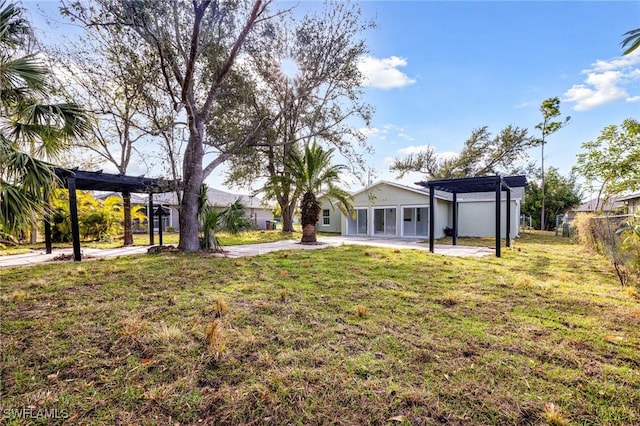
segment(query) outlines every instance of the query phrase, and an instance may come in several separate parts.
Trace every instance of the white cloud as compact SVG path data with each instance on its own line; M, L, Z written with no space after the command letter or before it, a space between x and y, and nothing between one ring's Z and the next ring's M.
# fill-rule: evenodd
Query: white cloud
M385 157L383 160L383 164L388 167L392 165L395 162L396 158L392 157Z
M640 102L640 95L636 96L627 97L625 100L628 102Z
M413 84L416 80L412 79L398 69L398 67L403 67L407 65L407 60L396 56L380 59L369 56L362 58L358 66L364 77L364 85L378 88L387 89L401 88Z
M381 130L375 127L364 127L359 130L361 134L363 134L366 138L370 138L380 134Z
M403 132L401 132L397 134L397 138L398 137L405 140L410 141L416 140L413 137Z
M527 108L535 104L534 102L530 101L524 101L517 104L513 107L517 109Z
M407 147L399 149L397 153L405 155L416 154L425 151L427 151L433 148L429 145L422 145L414 146L412 145Z
M406 155L417 154L428 150L434 148L430 145L421 145L413 146L414 145L399 149L397 152L402 155ZM460 154L452 151L445 151L440 153L436 153L436 157L440 160L454 159Z
M628 94L626 86L631 86L630 83L640 79L640 51L632 55L605 60L597 60L590 69L581 72L586 75L584 83L574 85L564 93L564 101L575 103L573 109L579 111L587 110L621 99L626 99L628 103L636 101L637 96Z

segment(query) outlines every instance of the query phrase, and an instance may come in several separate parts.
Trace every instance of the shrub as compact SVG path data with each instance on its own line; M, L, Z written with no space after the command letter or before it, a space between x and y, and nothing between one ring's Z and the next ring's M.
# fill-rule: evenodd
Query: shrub
M576 242L592 250L598 250L599 246L596 231L596 224L592 219L596 215L584 213L578 213L571 223L571 225L575 230L574 237Z

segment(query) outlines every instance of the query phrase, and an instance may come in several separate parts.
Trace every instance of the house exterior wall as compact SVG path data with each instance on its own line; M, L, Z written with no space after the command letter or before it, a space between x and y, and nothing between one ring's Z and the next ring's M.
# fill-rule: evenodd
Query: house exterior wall
M452 218L453 212L451 204L449 201L436 198L434 201L435 209L434 234L435 239L441 238L445 236L444 232L444 228L448 226L451 227L452 223ZM429 199L427 195L427 204Z
M628 214L640 215L640 198L636 198L632 199L628 199Z
M324 198L320 200L322 209L330 209L330 226L322 227L322 211L320 220L316 226L316 231L339 232L343 235L384 237L428 237L428 232L416 233L405 232L406 229L419 229L416 209L420 209L420 220L426 220L426 227L428 231L428 217L429 193L381 182L367 189L355 194L353 198L353 205L359 217L358 224L366 218L366 230L353 222L349 230L349 219L336 209L332 210L329 202ZM458 236L491 237L495 236L495 192L458 195ZM445 237L444 228L453 226L453 208L451 200L445 199L446 195L436 193L434 204L434 239ZM521 198L524 194L524 188L515 188L512 193L511 210L511 237L518 237ZM506 193L502 192L501 237L506 237ZM413 210L413 217L409 214L405 215L405 210ZM388 218L393 218L393 224L389 223ZM425 225L420 222L420 228ZM412 222L407 220L417 220Z
M411 238L428 236L428 210L429 198L427 192L400 187L382 182L354 195L353 200L353 205L356 210L366 211L367 229L366 234L362 233L356 234L361 236L390 237L401 237L405 236ZM448 210L447 201L436 198L435 202L436 214L436 221L435 234L437 238L444 235L444 227L446 226ZM348 231L348 218L342 215L341 228L342 235L356 235ZM410 224L414 226L410 229L426 229L419 235L409 235L408 229ZM417 213L416 209L420 209L420 220L427 224L417 224ZM405 221L405 210L411 210L413 216L407 215L409 222Z
M271 209L253 208L246 208L246 215L257 224L258 229L262 230L266 230L266 221L273 221L273 212ZM176 231L179 231L179 212L178 207L173 205L169 206L162 204L166 208L168 207L170 210L168 225L174 227ZM159 204L154 204L154 209L156 209Z
M266 221L273 221L273 211L270 209L266 209L249 208L247 211L248 215L256 224L259 230L266 230Z
M326 198L323 197L319 200L321 207L319 220L316 224L316 232L341 233L343 219L341 211ZM328 211L328 216L324 216L326 211ZM325 222L328 221L328 224Z
M458 236L463 237L488 237L495 236L495 201L490 201L475 201L459 202L458 221ZM520 200L511 200L510 237L519 237L519 224L518 219L520 215ZM506 238L506 200L501 201L501 222L500 226L501 234L501 238Z

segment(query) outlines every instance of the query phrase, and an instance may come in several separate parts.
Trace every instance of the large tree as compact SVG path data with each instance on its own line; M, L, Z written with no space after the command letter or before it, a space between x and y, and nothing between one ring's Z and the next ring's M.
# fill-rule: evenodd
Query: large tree
M522 214L532 217L533 226L536 228L541 225L539 213L541 210L542 197L543 191L545 194L546 206L545 215L546 213L544 230L551 230L555 223L555 217L577 207L581 204L581 197L580 188L576 180L576 177L572 174L567 177L560 175L556 168L550 167L546 173L545 184L547 187L544 192L536 180L530 180L522 207Z
M463 148L459 154L453 157L442 158L432 146L416 154L411 154L403 158L396 158L389 169L402 177L409 172L418 172L423 174L429 179L443 179L501 174L513 168L515 163L527 158L526 150L534 145L535 141L527 135L527 130L509 125L494 137L486 126L473 130L471 135L464 144Z
M599 137L594 141L589 141L582 144L582 151L577 156L577 163L573 171L583 177L588 183L588 189L598 193L596 210L613 195L640 190L640 121L633 119L627 119L620 125L610 125L603 129Z
M23 16L23 10L14 5L1 2L0 7L0 107L2 111L0 118L0 223L4 234L12 234L26 225L32 224L37 212L42 212L55 186L56 180L53 167L47 160L53 160L68 147L71 140L84 134L89 126L86 115L78 105L73 103L46 103L51 97L52 88L49 70L35 53L27 53L32 35L30 26Z
M48 51L61 75L61 90L74 99L81 99L86 109L95 118L90 137L80 141L76 146L97 155L98 159L115 167L118 173L123 175L127 173L138 144L150 135L155 128L149 109L156 109L147 93L158 80L147 72L154 67L154 58L138 52L133 34L121 30L117 26L91 27L81 37L62 46L49 47ZM131 194L123 191L124 231L123 245L133 245L133 239L131 217ZM142 162L146 155L138 155L138 162Z
M541 136L537 141L541 148L541 184L540 186L542 191L541 196L541 210L540 214L541 220L541 229L546 229L545 220L545 180L544 157L544 149L548 136L556 132L569 123L571 117L567 116L563 121L553 121L553 119L561 115L560 108L560 101L558 97L555 97L544 100L541 104L540 111L543 117L543 121L536 125L536 129L540 130Z
M144 45L157 59L158 72L161 76L175 110L183 112L186 117L188 133L182 164L182 183L183 195L180 207L180 249L187 251L199 251L197 206L200 189L204 179L227 158L214 158L205 166L206 124L210 120L223 86L250 35L260 23L268 19L267 8L272 0L256 0L250 3L207 0L181 1L177 0L158 7L157 3L150 0L96 0L97 6L84 2L75 2L66 8L67 12L88 25L118 25L124 30L134 31ZM241 142L250 141L255 137L247 134ZM259 36L268 37L268 32L262 32ZM255 130L257 134L265 131L261 128Z
M245 125L255 126L267 117L276 117L273 128L240 155L231 158L231 170L226 183L247 186L266 180L270 182L265 191L265 198L276 200L281 211L284 231L293 231L293 214L299 196L289 179L273 179L289 173L285 164L291 152L310 140L319 140L326 146L335 148L356 172L365 169L362 155L369 151L361 129L368 124L373 109L363 101L362 78L357 65L367 50L361 33L374 25L370 22L362 19L358 6L347 2L328 2L322 9L310 12L299 18L291 17L273 30L272 44L265 50L252 54L258 81L257 89L244 95L248 101L242 114L236 116L246 118Z

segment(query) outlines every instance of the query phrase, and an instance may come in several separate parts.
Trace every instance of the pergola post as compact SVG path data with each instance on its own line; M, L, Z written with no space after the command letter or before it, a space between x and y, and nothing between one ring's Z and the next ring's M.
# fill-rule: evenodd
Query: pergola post
M434 237L435 223L434 225L435 220L434 203L435 189L432 185L429 189L429 247L429 251L434 254Z
M44 211L44 227L45 243L46 253L51 255L52 251L52 243L51 222L50 224L51 216L50 207L47 205Z
M162 246L163 244L163 208L160 204L157 210L157 213L159 225L159 233L158 231L159 239L159 245Z
M506 203L507 201L506 208L506 246L509 247L511 246L511 239L510 235L511 227L511 190L509 187L506 192Z
M457 193L453 191L453 206L452 204L453 210L453 228L452 245L457 245L458 225L458 210Z
M496 257L501 257L500 246L501 246L500 242L501 232L500 226L501 220L501 194L502 184L499 178L495 186L495 192L496 190L495 198L496 202L495 213L495 229Z
M68 179L69 205L70 209L72 238L73 245L74 261L81 261L80 237L79 230L76 190L76 180L74 175L70 175Z
M154 233L153 229L154 219L153 193L150 192L149 195L148 209L147 214L147 218L149 230L149 245L152 246L154 245Z

